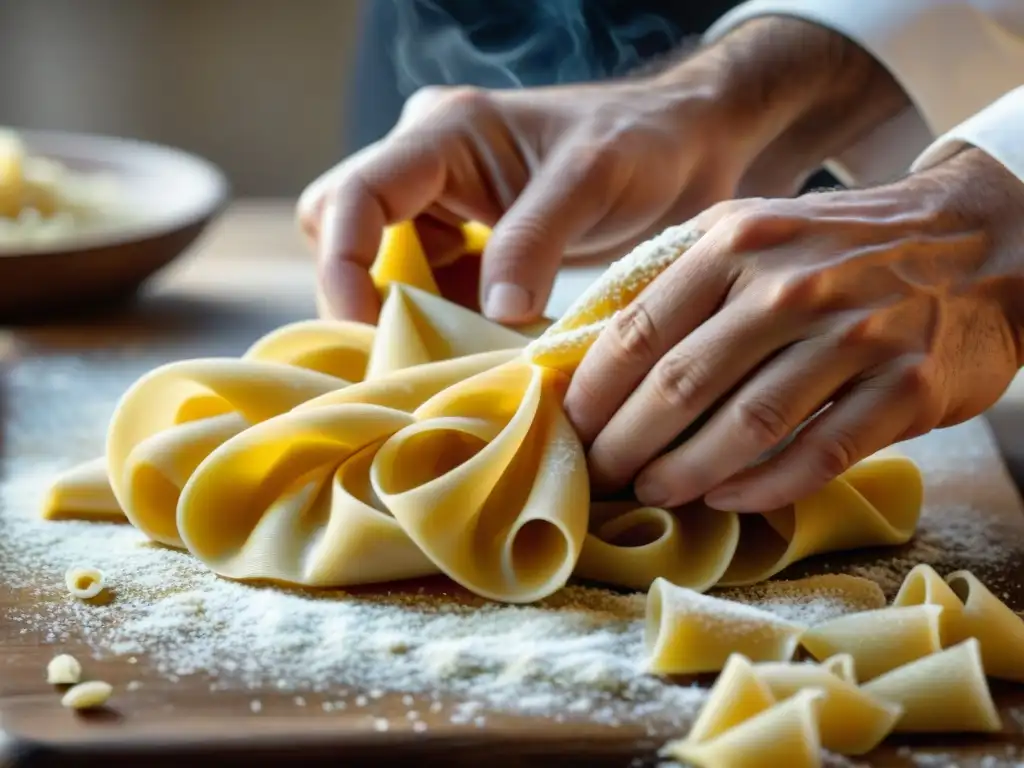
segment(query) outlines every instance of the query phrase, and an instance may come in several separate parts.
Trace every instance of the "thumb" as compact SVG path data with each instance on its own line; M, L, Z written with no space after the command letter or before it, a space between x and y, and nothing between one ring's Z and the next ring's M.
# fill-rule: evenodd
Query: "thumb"
M537 320L543 313L564 254L601 220L612 204L606 192L612 156L604 153L590 154L576 146L555 154L543 166L496 225L483 253L481 272L481 305L488 319L509 324L523 324Z

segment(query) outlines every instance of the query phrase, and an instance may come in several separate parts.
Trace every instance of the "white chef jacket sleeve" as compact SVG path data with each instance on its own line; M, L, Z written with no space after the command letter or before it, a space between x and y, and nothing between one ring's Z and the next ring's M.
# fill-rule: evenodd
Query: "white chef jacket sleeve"
M1024 84L1024 0L749 0L721 18L706 34L711 41L753 17L776 15L793 16L828 27L853 40L887 68L904 89L913 105L825 164L844 184L875 184L899 176L912 166L923 167L947 156L965 143L977 144L1024 179L1022 138L1024 134L1024 98L1017 89Z

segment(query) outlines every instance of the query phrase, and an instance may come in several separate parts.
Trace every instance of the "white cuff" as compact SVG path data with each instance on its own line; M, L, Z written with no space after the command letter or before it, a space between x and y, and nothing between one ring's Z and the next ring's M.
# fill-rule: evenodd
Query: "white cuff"
M913 157L927 147L934 137L948 131L1024 81L1024 40L1013 29L1024 25L1024 3L1019 0L988 0L989 11L983 11L967 0L749 0L715 22L705 39L713 40L752 18L773 15L795 16L834 30L862 46L891 72L915 106L861 139L857 144L827 164L845 182L867 184L888 180L907 170Z
M912 170L917 171L936 165L950 157L966 145L972 145L981 149L1004 165L1008 170L1024 182L1024 85L1007 94L988 107L946 133L929 146L913 163Z

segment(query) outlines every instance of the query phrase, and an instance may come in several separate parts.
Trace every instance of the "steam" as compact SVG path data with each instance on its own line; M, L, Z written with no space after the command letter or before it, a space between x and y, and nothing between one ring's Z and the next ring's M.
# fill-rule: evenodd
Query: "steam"
M400 92L406 97L422 86L470 84L490 88L510 88L588 81L619 76L636 69L652 56L672 49L682 36L672 21L649 12L627 20L614 19L611 11L590 0L391 0L397 23L397 34L391 50ZM632 5L628 0L617 5L623 10Z

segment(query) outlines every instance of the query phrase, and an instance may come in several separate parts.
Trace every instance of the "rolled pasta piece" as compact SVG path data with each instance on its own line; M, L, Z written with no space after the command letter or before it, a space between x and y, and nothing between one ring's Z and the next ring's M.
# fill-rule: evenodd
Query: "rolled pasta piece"
M895 669L865 684L863 690L878 699L900 705L904 711L893 730L898 733L955 732L995 732L1001 730L1002 725L987 684L978 641L972 638L943 651L927 656Z
M482 597L511 602L532 602L551 594L567 581L577 560L586 530L590 490L582 446L560 407L567 380L553 371L515 361L448 387L416 409L415 422L388 439L377 452L371 471L372 489L419 548L449 577Z
M699 240L701 234L690 221L667 229L660 234L636 247L628 254L614 263L570 306L568 310L539 337L526 347L526 356L531 363L572 374L589 348L616 313L626 308L653 280Z
M53 482L44 502L42 517L48 520L82 520L100 522L128 522L117 500L109 483L105 457L99 457L71 468L58 476Z
M619 586L643 590L649 589L654 580L660 577L698 591L705 591L721 580L739 541L740 525L738 516L711 509L703 505L695 505L681 513L653 507L644 507L633 509L594 526L584 543L576 569L576 576L612 583Z
M902 607L925 604L942 606L943 610L940 616L940 639L943 648L964 639L960 626L963 612L963 603L942 577L929 564L920 564L912 569L905 577L897 594L892 603L893 607Z
M753 661L785 661L790 659L799 644L805 626L784 620L773 614L754 607L720 599L674 585L659 577L651 586L647 600L645 626L645 642L649 655L648 669L656 674L690 674L721 671L732 653L739 653Z
M888 608L847 615L813 626L802 635L801 643L811 655L820 660L836 654L849 654L854 660L856 671L861 680L869 680L898 667L941 650L939 630L942 607L935 605L916 605L896 608Z
M820 666L826 669L832 674L837 676L842 679L854 684L858 684L858 679L855 668L855 663L852 656L848 654L837 654L826 659L820 662Z
M187 549L216 573L235 579L254 579L309 586L341 586L404 579L438 572L436 567L418 549L372 492L369 478L372 461L384 440L414 422L410 414L374 405L347 404L293 411L253 426L219 446L196 469L182 491L176 521Z
M988 676L1020 682L1024 682L1024 662L1021 651L1024 647L1024 620L1009 608L969 571L963 570L948 574L944 580L930 565L922 564L911 570L906 577L894 601L893 605L935 604L943 607L941 623L943 648L973 637L979 639L985 672Z
M805 689L744 721L707 742L687 739L671 742L662 750L662 754L684 763L705 768L721 768L725 766L741 766L745 768L818 768L821 764L821 746L818 723L819 713L825 694L817 689Z
M950 574L945 578L950 587L964 606L956 627L957 639L970 637L978 639L985 673L989 676L1024 683L1024 621L996 596L969 571L962 570Z
M824 693L819 710L819 727L821 742L825 748L843 755L863 755L875 748L891 731L902 713L900 705L874 697L851 681L836 675L826 664L796 663L765 663L754 667L754 673L768 688L776 700L783 701L805 689L818 689Z

